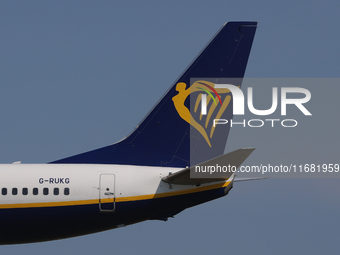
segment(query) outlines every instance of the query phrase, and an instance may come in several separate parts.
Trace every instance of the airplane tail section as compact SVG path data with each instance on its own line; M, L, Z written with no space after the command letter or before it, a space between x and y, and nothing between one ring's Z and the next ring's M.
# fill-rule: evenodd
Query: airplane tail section
M215 36L201 52L129 136L115 144L55 161L50 163L72 163L115 164L175 167L185 168L216 157L223 154L230 127L225 126L219 130L212 125L212 117L220 119L232 119L232 99L229 93L220 93L214 88L214 84L229 79L238 78L240 84L233 84L241 87L241 81L244 75L256 28L257 22L227 22L218 32ZM207 113L200 112L202 103L206 103Z

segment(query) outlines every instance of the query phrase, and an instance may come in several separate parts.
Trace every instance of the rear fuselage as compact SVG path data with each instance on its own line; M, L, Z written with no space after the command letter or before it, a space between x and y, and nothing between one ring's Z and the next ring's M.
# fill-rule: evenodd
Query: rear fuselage
M11 165L0 165L0 244L9 244L44 241L64 238L92 233L132 224L151 219L165 220L170 217L189 207L223 196L232 188L232 180L198 186L192 185L171 185L162 181L162 178L181 169L173 168L116 165L68 164L31 164L25 165L13 164Z

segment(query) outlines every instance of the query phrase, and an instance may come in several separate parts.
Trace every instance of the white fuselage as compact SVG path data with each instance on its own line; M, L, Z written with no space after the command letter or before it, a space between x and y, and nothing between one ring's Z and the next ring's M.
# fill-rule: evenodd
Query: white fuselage
M7 233L0 233L0 243L9 243L26 242L26 234L16 240L17 234L29 232L32 227L40 230L35 237L31 236L27 242L56 239L95 232L131 224L149 219L165 219L172 216L188 207L219 197L221 195L206 195L207 192L227 188L231 181L204 184L199 186L193 185L171 185L162 181L163 178L182 169L176 168L118 165L83 164L12 164L8 165L0 165L0 222ZM39 234L45 231L45 225L52 223L56 224L59 228L52 236ZM200 194L205 194L204 198L200 198Z

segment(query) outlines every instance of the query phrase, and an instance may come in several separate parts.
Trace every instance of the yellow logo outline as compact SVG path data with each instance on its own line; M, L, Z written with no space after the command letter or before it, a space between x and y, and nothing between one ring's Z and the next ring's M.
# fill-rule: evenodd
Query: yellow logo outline
M195 81L188 89L186 83L182 82L177 83L176 87L176 91L179 93L172 98L174 105L180 117L196 129L204 138L209 146L212 147L210 139L212 138L215 130L215 128L212 124L209 137L206 130L208 126L210 120L213 113L217 107L217 104L212 103L208 111L205 123L203 126L196 121L191 114L189 109L184 105L185 101L190 94L197 92L202 92L202 83L204 83L213 88L215 87L215 84L207 81ZM231 95L226 95L221 106L214 119L219 119L227 108L229 104L231 99ZM201 101L202 97L202 93L200 93L197 97L194 108L194 112L196 112ZM230 93L230 90L226 89L215 89L219 94L223 94ZM210 101L212 97L207 97L207 107ZM200 120L202 120L202 114L200 114ZM218 99L218 95L216 95L216 100Z

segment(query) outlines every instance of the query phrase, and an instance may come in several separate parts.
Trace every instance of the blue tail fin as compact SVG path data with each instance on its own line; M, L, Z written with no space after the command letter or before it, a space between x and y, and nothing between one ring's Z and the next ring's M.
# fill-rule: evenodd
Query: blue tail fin
M251 48L256 28L257 22L228 22L221 29L154 107L130 135L123 140L115 144L55 161L50 163L83 163L106 164L142 165L149 166L186 167L200 162L190 162L193 144L192 139L196 139L194 144L203 148L204 153L199 157L202 162L223 154L228 134L230 128L224 128L222 136L209 136L208 127L203 125L193 125L189 115L182 111L190 103L190 90L186 89L191 85L192 78L202 78L196 83L203 84L209 87L207 80L226 78L243 78ZM232 103L222 115L227 119L232 119ZM219 143L215 146L214 138L219 139ZM183 91L188 91L185 96Z

